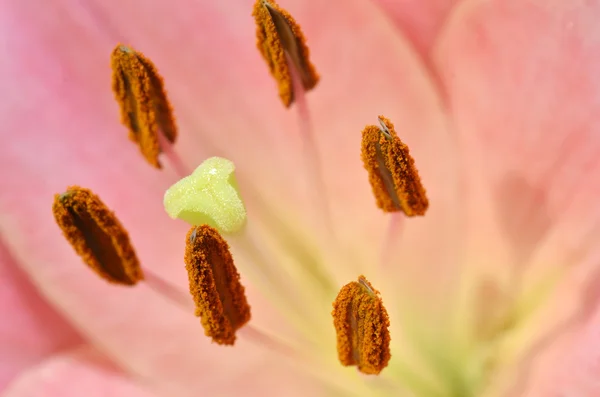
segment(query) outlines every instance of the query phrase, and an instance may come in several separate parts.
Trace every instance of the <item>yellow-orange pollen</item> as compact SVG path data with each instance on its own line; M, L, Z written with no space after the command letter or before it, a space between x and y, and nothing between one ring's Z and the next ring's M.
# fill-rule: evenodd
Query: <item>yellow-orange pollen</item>
M174 143L177 136L177 131L172 108L167 98L162 79L152 62L142 54L127 46L119 44L113 51L111 56L112 78L112 85L115 97L120 107L122 123L128 128L130 139L137 143L145 159L156 168L162 168L157 156L161 153L160 139L159 134L163 134L165 142Z
M280 97L286 107L290 106L294 100L291 66L299 75L304 90L309 90L315 87L319 80L319 76L309 59L309 50L304 36L299 26L288 12L279 7L273 0L256 0L252 14L255 19L257 27L257 46L268 66L271 74L275 79L278 85ZM294 65L289 65L286 56L289 60Z
M188 274L190 292L196 305L196 315L200 317L206 334L216 343L230 345L234 344L236 331L250 320L250 307L247 301L244 288L240 282L240 276L235 266L227 243L214 228L207 225L193 227L188 233L186 238L185 263Z
M361 275L357 282L352 282L342 287L333 304L332 314L337 337L337 346L339 361L345 366L357 366L359 371L366 374L379 374L387 365L391 357L390 350L389 318L378 291Z
M70 186L65 193L55 195L52 209L56 221L66 238L86 264L102 277L110 282L125 285L134 285L144 278L141 267L126 231L117 218L93 192L78 186Z
M429 205L425 190L422 184L413 159L410 155L408 147L398 137L392 123L383 116L379 116L380 127L372 125L366 126L362 133L361 157L365 168L368 172L370 182L378 207L385 212L392 212L403 211L407 216L424 215Z

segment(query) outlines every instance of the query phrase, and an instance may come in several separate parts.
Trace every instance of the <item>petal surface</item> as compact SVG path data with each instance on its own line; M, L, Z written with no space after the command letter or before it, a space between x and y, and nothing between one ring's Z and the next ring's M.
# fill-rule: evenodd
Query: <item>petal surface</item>
M233 392L243 385L261 390L267 385L274 396L292 390L304 393L315 385L278 366L279 376L260 370L278 362L271 354L243 342L235 351L221 349L203 340L197 320L144 285L134 290L112 288L93 278L63 240L49 213L52 196L74 182L93 189L111 207L127 228L144 266L183 288L186 283L181 261L186 226L170 221L162 208L162 193L176 178L170 167L163 174L149 168L126 138L109 87L108 55L117 42L129 43L152 59L165 78L182 133L176 148L191 169L209 155L225 155L236 162L243 191L258 190L272 213L296 220L308 215L299 225L322 223L306 193L302 153L296 114L287 112L278 101L275 86L255 48L250 0L235 7L211 0L174 8L169 2L124 1L118 4L63 1L46 10L41 2L10 2L1 17L7 42L2 84L7 94L1 116L4 121L6 141L0 163L7 174L0 187L1 230L22 267L59 311L69 317L80 331L125 370L140 377L161 392L185 397L201 387ZM366 123L375 123L377 114L385 114L403 126L403 139L410 146L434 206L429 217L412 223L399 249L415 270L446 255L450 240L439 251L423 250L454 228L456 179L453 144L435 88L412 50L369 1L330 3L290 1L285 5L304 26L317 66L324 77L321 87L308 95L317 147L323 164L326 192L317 192L333 209L333 225L348 256L355 254L369 270L378 256L387 220L377 211L359 158L360 132ZM355 278L358 270L339 259L328 264L342 279ZM330 305L327 300L322 315L329 316ZM205 369L211 376L197 376Z
M4 393L3 397L72 397L85 395L91 397L154 397L155 395L145 390L138 384L117 368L108 360L92 348L87 347L67 352L49 357L16 379Z
M31 284L26 274L20 269L6 246L0 242L0 311L4 319L0 325L0 382L0 393L7 386L9 382L25 370L41 361L50 355L83 343L81 337L70 325L40 294L35 286Z
M596 242L600 236L600 208L597 204L600 196L600 83L596 72L600 66L600 31L596 22L600 12L597 2L581 1L473 1L463 2L454 12L435 50L436 61L466 156L464 162L470 171L468 188L469 258L464 272L466 280L491 280L501 293L507 306L513 298L532 307L520 332L526 341L544 334L547 338L542 347L552 347L563 323L579 316L577 324L593 316L598 296L590 293L597 285L598 249ZM471 286L467 302L477 301L477 289ZM582 334L580 343L586 343L586 336ZM572 332L571 326L563 332Z
M444 23L450 14L453 8L461 0L427 0L423 1L415 0L376 0L388 15L413 44L419 53L427 59L440 31Z

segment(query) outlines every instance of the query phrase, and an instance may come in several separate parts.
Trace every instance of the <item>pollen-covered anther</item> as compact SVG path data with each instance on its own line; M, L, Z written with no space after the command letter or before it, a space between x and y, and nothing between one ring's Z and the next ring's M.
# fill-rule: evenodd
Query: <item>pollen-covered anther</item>
M122 123L129 129L129 138L138 145L142 154L149 163L157 168L162 168L157 156L161 153L160 139L159 134L163 134L169 143L174 143L177 136L177 131L172 108L167 98L162 78L153 63L142 54L127 46L118 44L111 54L112 80L112 87L117 101L120 107Z
M400 140L395 131L393 124L383 116L379 116L380 126L366 126L362 133L361 157L365 168L368 172L369 180L379 208L386 212L392 212L403 211L407 216L424 215L429 204L426 194L408 147Z
M253 13L257 27L257 46L268 66L279 87L279 95L285 106L289 107L294 101L294 95L292 83L291 67L294 67L299 75L302 85L307 91L315 87L319 80L319 76L309 59L309 50L304 36L299 26L288 12L279 7L274 0L257 0L254 6ZM285 55L289 58L293 65L289 65Z
M366 374L379 374L387 365L391 356L389 346L390 342L388 314L384 307L378 291L361 275L357 282L352 282L344 286L340 291L333 304L333 317L337 338L338 357L343 366L357 366L359 371Z
M76 186L70 186L65 193L55 195L53 206L53 213L56 221L66 238L86 264L100 276L110 282L125 285L134 285L143 279L143 273L126 231L113 212L111 212L97 196L89 190Z
M185 263L189 278L189 287L196 306L196 315L201 317L201 322L205 330L205 334L218 344L233 345L236 338L235 332L250 320L250 307L247 301L244 288L240 282L240 276L235 266L227 243L216 230L207 225L191 228L186 237Z

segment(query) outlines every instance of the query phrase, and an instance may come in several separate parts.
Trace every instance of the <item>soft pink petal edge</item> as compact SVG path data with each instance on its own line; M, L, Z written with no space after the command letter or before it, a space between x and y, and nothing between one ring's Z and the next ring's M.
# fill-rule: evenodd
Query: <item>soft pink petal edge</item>
M113 365L110 361L92 348L85 347L49 357L45 360L24 373L10 385L8 389L3 393L1 397L74 397L78 396L97 397L107 396L116 397L155 397L156 395L146 390Z
M23 371L43 360L48 356L83 343L82 339L72 327L45 300L18 267L8 249L0 239L0 311L4 320L0 323L0 383L0 394L9 383Z
M453 8L461 0L375 0L413 44L418 53L428 62L433 47L442 27Z

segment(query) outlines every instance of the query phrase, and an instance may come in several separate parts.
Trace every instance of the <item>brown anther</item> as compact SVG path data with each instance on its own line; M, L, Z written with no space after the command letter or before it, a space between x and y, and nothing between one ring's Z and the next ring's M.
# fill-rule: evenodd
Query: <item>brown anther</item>
M420 179L412 157L410 156L409 149L397 136L392 123L383 116L379 116L380 127L372 125L366 126L362 133L361 157L365 168L369 175L369 180L379 208L386 212L392 212L403 211L407 216L424 215L428 207L428 201L425 190Z
M361 275L357 282L352 282L344 286L340 291L333 304L333 312L334 326L336 331L338 356L342 365L347 366L357 365L359 371L366 374L379 374L387 365L391 356L389 346L390 342L388 314L384 307L378 291Z
M279 7L274 0L257 0L254 6L253 13L257 27L257 46L263 57L269 66L270 72L277 82L281 99L286 107L290 106L294 100L291 70L286 59L286 53L299 75L304 89L308 91L314 87L319 81L319 76L309 59L309 50L304 36L299 26L288 12Z
M110 282L125 285L134 285L144 278L140 265L127 233L113 212L106 207L99 197L89 190L76 186L70 186L65 193L55 195L53 206L53 213L56 221L66 238L86 264L90 267L100 276Z
M157 156L161 153L159 137L161 132L169 143L174 143L177 135L177 130L171 106L167 98L162 79L152 62L141 53L136 51L129 47L119 44L111 53L112 85L115 97L120 107L122 123L129 129L129 138L138 144L143 155L150 164L157 168L162 168Z
M186 237L185 263L189 278L189 285L190 291L196 305L196 316L201 317L201 322L205 330L205 334L218 344L233 345L236 339L235 332L250 320L250 307L247 301L244 288L240 282L240 276L235 266L227 243L214 228L207 225L191 228Z

